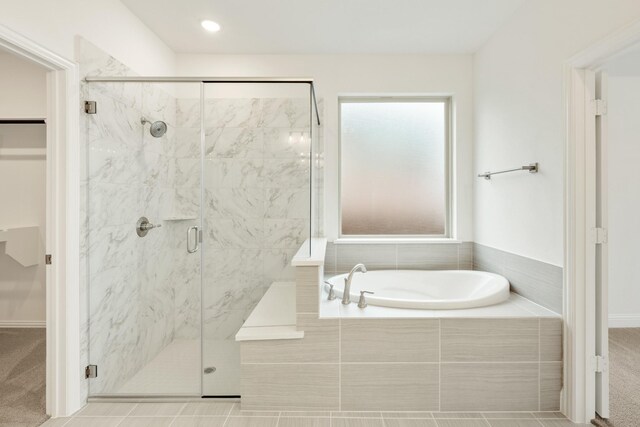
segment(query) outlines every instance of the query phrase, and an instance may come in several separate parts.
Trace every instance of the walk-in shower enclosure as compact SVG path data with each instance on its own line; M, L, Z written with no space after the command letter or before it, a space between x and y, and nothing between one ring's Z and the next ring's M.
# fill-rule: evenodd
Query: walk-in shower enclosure
M83 83L82 96L86 109L84 117L86 175L85 186L86 225L86 275L88 307L88 362L97 367L97 376L89 379L89 397L130 396L239 396L240 356L235 334L272 282L294 279L290 261L305 239L317 234L318 195L311 191L321 163L317 140L320 119L310 79L282 79L93 77L89 74Z

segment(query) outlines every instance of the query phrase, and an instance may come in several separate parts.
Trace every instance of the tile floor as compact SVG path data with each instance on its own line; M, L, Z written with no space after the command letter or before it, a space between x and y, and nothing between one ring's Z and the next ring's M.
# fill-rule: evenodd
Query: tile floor
M554 412L484 413L441 413L419 412L289 412L241 411L238 402L203 402L171 403L91 403L72 417L52 419L43 424L44 427L199 427L370 427L554 427L577 426L564 418L562 414Z

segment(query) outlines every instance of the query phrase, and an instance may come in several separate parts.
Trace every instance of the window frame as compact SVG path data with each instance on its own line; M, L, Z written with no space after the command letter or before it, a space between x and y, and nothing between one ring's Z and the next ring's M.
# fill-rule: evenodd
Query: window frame
M350 95L348 96L338 96L338 228L338 239L344 242L364 240L377 241L414 241L427 240L432 241L453 240L452 231L452 213L453 197L452 184L453 134L452 125L453 121L452 96L440 95L408 95L396 96L374 95ZM377 103L411 102L422 103L432 102L437 103L444 103L445 107L445 155L444 176L445 188L445 225L443 234L343 234L342 218L343 168L342 115L342 105L350 103L368 103L366 102Z

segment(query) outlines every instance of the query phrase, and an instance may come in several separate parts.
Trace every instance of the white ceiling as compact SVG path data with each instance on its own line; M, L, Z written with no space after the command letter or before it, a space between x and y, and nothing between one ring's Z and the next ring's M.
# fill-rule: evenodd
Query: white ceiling
M120 0L177 53L289 54L320 53L470 53L476 51L502 23L506 21L525 0L259 0ZM199 26L202 19L212 19L222 26L220 33L207 33Z

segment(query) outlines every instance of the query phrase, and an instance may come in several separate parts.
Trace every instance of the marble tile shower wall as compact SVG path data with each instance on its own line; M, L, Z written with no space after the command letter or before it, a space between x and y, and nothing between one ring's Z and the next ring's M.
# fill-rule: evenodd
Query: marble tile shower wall
M212 340L232 340L240 326L273 281L294 278L294 272L290 266L291 259L299 247L309 235L310 226L309 153L309 99L283 98L240 98L236 99L206 99L204 104L205 132L205 154L203 220L205 237L203 245L203 264L204 338ZM189 132L199 121L200 104L198 99L179 99L177 103L178 133ZM199 310L200 292L193 288L188 305L193 312ZM199 156L199 150L188 150L192 158ZM185 331L192 332L195 327L186 327ZM183 332L178 330L178 336L183 337Z
M99 365L101 376L91 381L91 394L113 393L142 366L149 361L173 339L176 325L175 279L182 276L185 260L183 228L162 220L172 216L180 190L177 185L186 172L176 158L176 99L157 85L142 83L92 83L81 86L81 101L92 100L98 103L98 115L82 115L81 158L85 163L81 192L83 211L81 238L82 273L81 300L89 303L81 312L87 316L82 323L87 340L82 343L81 362ZM88 42L80 40L81 75L132 75L128 68ZM143 117L167 122L168 131L162 138L153 138L139 120ZM140 216L146 216L154 223L162 223L163 228L151 231L143 240L136 235L134 226ZM87 382L83 381L83 391L88 394Z

